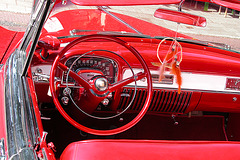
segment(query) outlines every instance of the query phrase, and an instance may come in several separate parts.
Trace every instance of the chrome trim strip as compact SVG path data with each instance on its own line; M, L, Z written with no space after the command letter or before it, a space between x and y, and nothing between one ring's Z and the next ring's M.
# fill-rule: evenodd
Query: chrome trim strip
M29 123L31 121L33 122L31 115L27 111L29 106L31 105L29 101L26 100L27 98L24 92L25 85L22 80L21 76L21 72L23 68L22 64L25 58L24 55L19 53L21 51L16 50L9 58L6 63L5 72L5 87L4 85L5 91L5 104L6 118L7 144L8 159L29 159L33 160L38 158L34 149L35 143L33 139L35 132L32 133L32 129Z
M5 160L6 158L5 151L5 147L4 138L1 138L0 143L0 160Z
M226 86L227 78L240 78L238 77L231 77L219 75L214 75L198 73L182 72L182 84L181 89L184 90L198 91L209 92L229 93L229 94L233 93L240 94L240 90L230 90L225 88ZM178 86L176 82L176 78L174 76L173 84L168 84L154 83L153 81L153 88L155 89L159 88L160 89L173 89L177 90ZM146 86L146 82L139 80L137 83L138 87L144 87ZM123 75L123 79L131 76L130 71L126 70ZM150 70L151 74L159 74L159 71L154 70ZM141 69L135 69L137 68L133 69L135 74L142 71ZM134 84L129 84L128 87L132 86ZM168 71L167 74L169 73Z
M24 88L21 77L22 65L24 58L23 54L18 53L21 51L16 50L9 58L6 64L5 73L5 84L4 88L5 90L5 99L6 123L7 129L6 127L7 133L7 150L9 159L15 159L17 156L17 159L37 159L37 156L34 150L34 145L30 136L31 130L27 124L26 119L30 119L26 113L26 109L29 105L27 101L25 101Z

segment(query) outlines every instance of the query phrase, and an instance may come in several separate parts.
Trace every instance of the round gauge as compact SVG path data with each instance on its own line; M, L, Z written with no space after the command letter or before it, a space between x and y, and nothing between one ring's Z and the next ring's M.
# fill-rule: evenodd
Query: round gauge
M77 73L82 72L84 72L84 77L88 80L91 75L94 75L102 73L102 75L106 77L108 79L109 83L113 83L116 82L117 78L117 70L118 72L117 64L116 62L110 59L98 57L84 57L77 59L79 57L71 57L73 58L69 58L65 63L66 66L69 67L72 65L72 70ZM66 83L67 72L63 72L63 74L62 83ZM68 83L74 83L74 81L70 76L68 79ZM88 73L90 74L87 74L87 71L92 71ZM75 60L78 60L75 63L74 62Z

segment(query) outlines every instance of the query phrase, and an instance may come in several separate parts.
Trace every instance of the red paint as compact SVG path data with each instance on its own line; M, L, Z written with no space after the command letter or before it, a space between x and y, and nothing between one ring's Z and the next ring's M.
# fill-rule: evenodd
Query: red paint
M0 40L0 60L1 62L3 58L11 43L13 39L16 35L17 32L8 30L0 26L1 39Z
M196 109L196 110L201 111L221 112L240 112L240 95L238 94L217 93L216 93L202 93L202 95L199 103ZM237 98L236 99L236 100L233 99Z
M24 34L24 32L17 32L14 38L9 46L7 51L6 51L5 55L2 59L1 63L5 63L10 55L14 52L17 47L17 45L18 47Z
M239 11L240 11L240 1L238 0L212 0L212 2L218 4L218 5L223 6L227 8L233 9Z
M77 5L86 6L121 6L138 5L157 5L172 4L176 4L181 2L181 0L147 0L149 1L141 0L136 1L134 0L110 0L112 1L106 0L94 0L90 1L86 0L71 0L71 2Z

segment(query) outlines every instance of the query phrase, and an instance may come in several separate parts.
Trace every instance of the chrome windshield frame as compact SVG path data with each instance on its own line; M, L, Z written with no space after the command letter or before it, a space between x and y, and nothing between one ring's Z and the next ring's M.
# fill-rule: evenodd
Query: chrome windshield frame
M33 6L33 11L31 17L31 19L23 38L21 43L18 49L19 49L20 53L27 57L23 65L22 76L26 76L30 64L39 38L43 27L45 22L49 15L55 3L55 0L38 0L38 2L34 8ZM28 54L27 53L27 49L31 44Z

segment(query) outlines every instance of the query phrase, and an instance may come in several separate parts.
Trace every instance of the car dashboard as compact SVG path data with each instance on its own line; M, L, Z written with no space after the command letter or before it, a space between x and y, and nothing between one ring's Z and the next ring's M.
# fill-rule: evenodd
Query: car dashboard
M226 112L240 112L240 107L239 109L240 78L236 77L221 75L187 72L182 71L182 78L181 93L178 95L178 85L176 81L176 77L169 71L166 72L163 80L159 83L159 71L158 67L150 68L153 85L153 97L148 112L153 113L182 114L188 113L194 111ZM92 78L96 76L105 76L111 85L118 81L132 76L132 72L137 73L142 72L142 69L135 65L129 68L126 64L114 57L99 55L84 55L69 54L63 61L65 65L78 74L81 74L87 81L91 81ZM128 112L136 112L140 111L145 101L147 95L146 86L147 85L146 78L144 78L136 82L136 87L134 82L131 83L125 86L119 91L113 93L108 99L109 101L105 107L109 105L113 99L116 99L118 106L112 107L118 110L124 110L131 101L131 105L128 109ZM39 99L45 103L51 102L51 95L49 89L49 77L52 64L48 62L46 63L34 63L31 67L34 83L35 81L36 92L40 97ZM58 78L60 89L61 87L60 99L67 96L65 88L72 88L74 91L79 89L78 85L67 73L67 71L59 71L60 78ZM64 100L61 101L65 104ZM152 62L153 65L156 65Z

